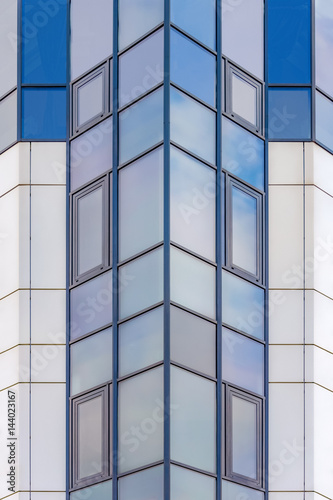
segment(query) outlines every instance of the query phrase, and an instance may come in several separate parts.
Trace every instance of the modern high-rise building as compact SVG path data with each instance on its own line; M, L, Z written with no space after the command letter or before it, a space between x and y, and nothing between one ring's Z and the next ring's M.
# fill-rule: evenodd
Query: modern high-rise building
M25 500L333 500L333 153L333 0L0 0L0 499Z

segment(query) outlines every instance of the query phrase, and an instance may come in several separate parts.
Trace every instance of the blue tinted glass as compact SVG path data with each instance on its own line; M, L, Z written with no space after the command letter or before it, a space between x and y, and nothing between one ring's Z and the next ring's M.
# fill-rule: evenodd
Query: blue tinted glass
M66 84L66 56L67 46L66 42L67 26L66 20L67 6L67 2L61 1L52 1L42 0L38 2L34 0L22 0L22 26L24 43L22 43L22 82L36 84L46 83L51 84L61 83Z
M331 101L320 93L316 91L316 139L324 145L333 151L333 102Z
M85 334L98 329L112 322L112 275L110 271L75 288L70 291L70 310L71 332L71 341Z
M332 72L333 64L333 3L326 0L316 0L315 5L315 50L316 66L316 85L320 87L325 92L333 96L333 76Z
M157 467L153 467L143 471L128 475L119 479L119 500L142 500L152 499L157 500L161 500L164 498L163 491L163 466L159 466Z
M264 493L238 484L222 480L222 495L224 499L231 500L264 500Z
M90 487L79 490L70 494L70 500L112 500L112 480L100 483Z
M119 50L121 50L128 45L148 32L153 28L163 21L164 13L164 0L119 0Z
M238 125L222 116L222 167L245 181L261 190L264 190L264 141L257 137Z
M190 34L214 50L216 46L216 4L215 0L171 0L171 21Z
M172 81L209 104L215 107L215 86L216 64L216 57L185 36L172 29L171 31L170 76Z
M222 274L222 321L227 324L237 329L252 335L262 340L264 336L264 290L230 273L223 271Z
M293 83L305 84L311 81L310 59L311 53L311 33L310 29L311 21L311 13L310 8L311 0L292 0L292 6L289 0L268 0L268 67L269 83L275 84L280 83L284 84Z
M288 88L269 88L268 105L268 139L288 139L299 140L310 139L311 135L311 89Z
M25 88L22 91L22 137L26 139L46 139L50 140L57 139L66 139L66 88L49 88L45 89Z

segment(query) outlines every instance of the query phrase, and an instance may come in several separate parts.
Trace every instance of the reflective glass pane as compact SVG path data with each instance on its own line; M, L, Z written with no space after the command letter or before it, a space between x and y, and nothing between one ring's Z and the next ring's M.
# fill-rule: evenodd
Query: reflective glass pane
M284 0L269 0L268 5L268 71L269 83L276 84L305 84L311 82L311 70L310 66L311 52L311 0L293 0L292 5Z
M163 367L158 367L126 380L119 383L119 449L120 453L119 468L120 473L140 467L163 459L163 424L164 420L163 397Z
M112 166L112 118L109 118L81 135L70 143L71 161L70 171L71 179L71 191L74 190L110 169Z
M333 3L326 0L315 0L315 56L316 62L315 66L316 70L316 85L333 97L333 76L332 72L333 64Z
M215 0L187 0L171 0L171 21L177 25L185 31L205 44L214 50L216 46L216 4Z
M43 1L37 2L34 0L22 0L22 37L24 41L22 44L22 83L39 84L66 84L67 27L67 7L66 2L58 1L53 2Z
M0 102L0 151L4 149L10 145L17 140L17 92L15 91Z
M171 270L171 300L211 318L215 318L215 267L208 264L178 249L172 247L170 260Z
M170 419L170 433L171 459L194 467L214 473L216 469L215 457L216 439L215 403L216 395L216 384L208 380L184 370L175 367L171 367L171 405L172 411Z
M231 235L231 245L232 249L231 264L255 275L259 272L257 264L257 256L259 251L258 244L258 229L257 225L258 209L258 199L247 192L240 189L235 185L231 185L231 222L232 226Z
M141 100L124 111L119 116L120 164L125 162L146 150L163 139L163 89L159 89Z
M119 268L119 315L121 319L136 313L156 303L160 302L163 298L163 249L159 248Z
M209 52L174 29L171 29L170 76L172 81L212 106L215 106L216 69L216 58Z
M0 54L0 97L17 85L17 0L2 0L0 3L0 45L1 49Z
M119 479L119 500L141 500L145 500L149 499L154 500L163 500L164 496L163 487L163 466L156 467L153 467L143 471L128 475Z
M244 399L233 394L231 398L232 437L232 471L237 474L253 479L257 479L257 441L259 437L257 434L257 405L250 401Z
M112 322L112 272L107 272L74 288L70 292L70 310L71 332L71 341L85 334L98 329Z
M103 73L98 73L98 74L78 87L77 90L77 128L78 128L97 117L103 115L104 109L104 78Z
M171 465L171 495L172 500L182 500L186 499L197 500L215 500L216 496L215 494L216 482L214 478L177 466Z
M128 45L148 32L164 20L164 0L119 0L119 50L121 50Z
M164 308L160 307L119 325L119 376L123 376L136 371L160 361L163 359L163 326L164 322L163 309Z
M50 140L57 139L66 139L66 88L22 88L22 137L26 139L46 139Z
M258 104L257 99L257 87L253 85L238 74L232 73L231 78L231 95L232 93L231 113L237 115L251 124L255 127L257 126L257 108Z
M77 458L78 462L77 466L78 476L78 480L103 472L103 407L102 394L78 404L77 411Z
M113 19L113 1L107 0L94 0L93 4L88 0L71 0L71 80L73 80L112 54L112 43L113 37L112 33Z
M235 3L228 0L222 0L222 50L223 54L242 67L263 81L263 45L264 41L263 32L263 22L264 18L263 11L263 0L248 0Z
M216 143L215 141L216 117L215 113L191 98L171 87L170 93L171 115L170 131L171 139L190 151L203 158L214 165L216 160L215 147Z
M119 59L119 106L122 107L150 89L162 81L164 72L163 63L164 32L163 29L156 32L123 54Z
M316 139L324 145L333 151L333 102L327 98L317 91L316 94Z
M250 334L262 340L264 336L264 290L230 273L223 271L222 274L222 321L227 324L240 330Z
M263 383L264 367L264 349L263 345L240 334L234 332L224 327L222 333L222 378L226 381L249 390L256 393L263 395L264 389Z
M222 494L223 498L230 500L264 500L264 492L258 491L254 489L243 486L238 484L222 480Z
M216 171L210 168L177 149L171 146L170 173L170 194L171 240L215 262L215 212L216 190Z
M269 139L311 139L311 89L288 88L270 88L268 96L268 135Z
M72 345L70 349L71 369L71 395L75 395L88 389L99 385L112 379L112 327L99 333L93 335Z
M222 167L237 176L261 190L264 190L264 141L246 130L237 124L222 116Z
M77 225L76 232L77 230L77 274L78 276L98 266L103 266L104 240L104 188L100 183L97 187L78 197L76 209Z
M170 314L171 360L198 371L216 377L216 328L214 324L204 320L177 307L171 306Z
M163 240L163 149L159 148L119 171L119 260L121 261Z
M70 493L70 500L112 500L112 480L104 482L82 489L78 491Z

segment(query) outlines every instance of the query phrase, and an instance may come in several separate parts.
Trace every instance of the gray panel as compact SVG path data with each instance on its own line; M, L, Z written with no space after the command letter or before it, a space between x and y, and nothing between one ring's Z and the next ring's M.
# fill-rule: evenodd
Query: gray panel
M17 140L17 90L7 97L0 102L0 151L4 149L10 145Z
M0 97L17 85L17 5L17 0L1 0L0 5L0 74ZM0 137L2 137L2 133L0 133Z

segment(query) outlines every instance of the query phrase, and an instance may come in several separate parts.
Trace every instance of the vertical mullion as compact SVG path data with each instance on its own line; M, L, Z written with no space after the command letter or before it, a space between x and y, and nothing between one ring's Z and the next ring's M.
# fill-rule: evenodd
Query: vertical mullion
M23 19L22 10L22 0L18 0L17 5L17 140L21 142L22 136L22 50L23 44L22 31L22 23Z

